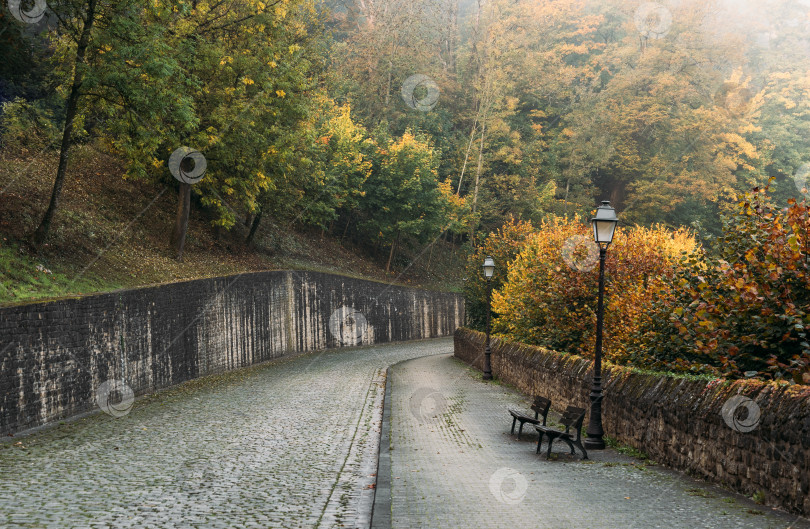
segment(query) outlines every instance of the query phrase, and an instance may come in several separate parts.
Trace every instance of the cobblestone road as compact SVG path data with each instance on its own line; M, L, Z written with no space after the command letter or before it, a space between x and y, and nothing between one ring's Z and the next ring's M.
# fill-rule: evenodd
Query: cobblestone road
M321 528L367 526L371 508L385 367L402 360L452 350L452 341L444 339L373 347L314 353L188 383L137 402L129 414L120 418L97 414L31 435L17 437L0 443L0 528L156 527Z
M393 367L391 371L392 411L390 419L391 497L392 527L405 529L510 528L523 527L565 529L605 528L610 529L691 528L809 528L807 521L783 514L683 475L652 466L610 450L590 452L588 461L570 457L564 443L555 444L556 460L547 461L544 455L535 455L537 435L534 431L519 441L509 433L511 421L506 408L529 405L521 395L501 386L482 383L470 369L449 355L418 358Z

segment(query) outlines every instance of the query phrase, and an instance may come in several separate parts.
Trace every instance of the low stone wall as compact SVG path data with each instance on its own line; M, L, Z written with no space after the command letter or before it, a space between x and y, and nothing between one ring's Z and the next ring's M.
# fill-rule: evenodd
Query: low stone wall
M627 368L608 365L603 371L603 424L606 434L646 453L653 460L721 484L749 496L757 492L765 493L766 503L810 516L810 387L779 385L755 381L693 380L671 376L639 373ZM581 357L563 354L536 347L493 339L491 361L494 376L529 395L542 395L551 399L553 407L559 411L570 405L589 408L589 395L593 363ZM479 369L483 368L484 334L460 328L455 334L455 356ZM739 410L738 423L731 420L734 408ZM739 406L747 407L749 414L741 413Z
M460 295L407 288L320 273L280 271L248 274L186 282L43 303L0 308L0 435L9 434L93 409L97 403L114 414L122 397L147 393L205 375L235 369L293 353L337 347L448 336L464 321L464 302Z

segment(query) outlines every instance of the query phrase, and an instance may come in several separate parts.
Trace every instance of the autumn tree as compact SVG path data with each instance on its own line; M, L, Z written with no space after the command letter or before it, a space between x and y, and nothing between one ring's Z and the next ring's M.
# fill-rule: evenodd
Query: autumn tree
M364 128L352 119L350 105L339 106L324 94L320 94L314 101L307 118L301 121L293 132L284 137L285 145L273 145L265 169L273 176L271 189L261 196L248 238L249 243L254 237L264 212L269 211L274 217L291 225L296 224L315 226L326 229L342 216L347 224L344 233L355 216L364 193L363 187L371 172L370 152L374 146Z
M52 5L52 14L58 21L58 25L51 32L58 49L54 59L58 67L64 71L62 89L65 95L64 112L58 162L53 186L48 207L32 237L33 243L38 246L45 241L58 208L68 168L70 150L75 140L75 135L81 124L80 101L99 85L110 80L106 74L110 72L100 65L106 62L97 59L118 44L129 58L150 51L149 43L161 30L156 26L138 24L135 19L147 9L144 3L137 0L114 2L99 0L71 0ZM117 79L120 89L127 91L133 87L127 83L133 80L131 76L123 75Z
M273 172L280 152L286 154L299 122L305 118L309 109L308 92L317 88L316 73L323 55L318 38L320 27L314 5L309 1L281 0L274 3L248 2L233 6L219 2L182 2L170 9L155 13L154 26L168 28L158 43L163 69L154 68L144 74L147 80L167 70L172 83L164 92L159 84L132 95L161 104L159 108L172 111L170 119L157 113L140 114L137 121L116 119L112 107L108 107L110 143L129 161L129 173L167 183L178 188L178 211L171 239L177 256L181 259L192 194L212 213L214 226L229 229L243 214L259 212L261 197L272 188L281 176ZM205 157L208 169L204 179L193 186L175 182L168 174L166 162L172 153L183 145L198 151Z
M448 227L448 214L451 208L449 200L450 186L440 184L437 173L438 159L427 138L408 132L395 141L383 135L377 138L377 149L375 155L375 167L363 188L363 199L360 205L362 219L360 229L372 239L389 248L385 271L390 271L396 252L404 237L412 237L420 242L426 242L430 236L437 237Z
M786 209L775 205L766 186L741 195L734 211L724 218L723 233L714 252L702 252L691 255L669 284L656 293L657 298L649 317L639 329L632 348L632 361L642 366L677 370L704 371L737 378L744 376L793 380L798 383L810 383L810 345L806 329L810 323L810 277L807 203L791 199Z

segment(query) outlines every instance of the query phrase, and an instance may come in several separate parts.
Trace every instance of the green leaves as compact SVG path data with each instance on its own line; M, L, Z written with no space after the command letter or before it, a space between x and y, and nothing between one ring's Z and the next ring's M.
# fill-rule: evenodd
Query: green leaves
M753 190L740 202L738 212L725 218L723 237L719 240L718 257L705 256L697 262L686 262L677 275L677 288L656 304L653 319L642 330L651 340L639 344L639 351L648 348L654 353L654 362L662 362L665 367L701 366L712 369L725 376L740 377L746 372L757 372L758 376L802 381L810 363L810 352L806 346L805 329L810 308L810 269L803 249L807 242L808 204L792 202L784 211L770 203L767 188ZM667 339L674 328L694 339L680 342ZM663 313L675 315L675 319L659 318Z
M437 171L438 156L427 138L407 131L398 141L388 140L378 145L373 155L375 169L362 187L363 197L359 202L359 207L365 220L360 227L371 236L380 236L388 244L399 234L409 235L422 242L426 242L430 236L436 237L446 228L449 220L450 204L440 188Z

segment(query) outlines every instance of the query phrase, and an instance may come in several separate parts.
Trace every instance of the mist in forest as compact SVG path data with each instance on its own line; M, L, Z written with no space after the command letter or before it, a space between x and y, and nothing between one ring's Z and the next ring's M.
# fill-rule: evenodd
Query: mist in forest
M806 121L810 48L810 1L710 1L678 0L655 2L593 1L418 0L404 3L381 0L342 1L346 23L334 56L333 74L353 79L356 90L345 95L369 127L382 120L402 131L411 126L429 130L430 117L401 115L391 104L391 96L408 76L417 73L432 77L444 95L432 113L446 116L454 123L446 132L457 135L457 144L448 145L445 132L432 136L443 154L443 168L486 225L495 227L505 214L536 219L547 213L567 215L584 211L599 199L610 199L635 223L662 222L716 232L720 213L741 191L770 182L778 202L802 195L803 165L809 161Z
M372 236L377 248L393 247L404 229L421 241L443 227L471 240L513 218L540 222L552 216L587 217L601 200L611 200L627 223L689 227L708 237L720 233L720 217L737 203L742 193L768 185L775 203L804 198L810 167L810 0L663 0L656 2L601 0L280 0L273 4L252 0L230 6L215 2L180 2L170 10L141 0L101 1L87 52L87 88L70 95L82 25L71 22L87 13L88 1L58 3L37 25L3 18L5 64L0 67L0 91L8 130L42 129L42 136L60 145L97 139L128 165L128 176L159 182L166 180L165 159L180 146L196 143L209 161L205 182L194 189L219 226L230 228L242 213L251 216L262 210L285 211L303 201L311 225ZM378 197L406 194L405 175L414 175L417 159L423 187L400 212ZM66 143L55 140L68 110L78 117ZM331 146L310 139L344 137L348 143Z

